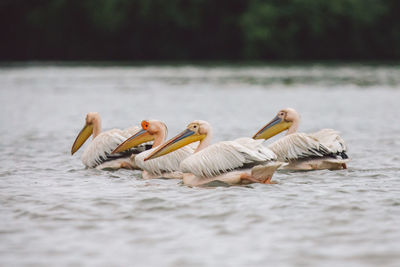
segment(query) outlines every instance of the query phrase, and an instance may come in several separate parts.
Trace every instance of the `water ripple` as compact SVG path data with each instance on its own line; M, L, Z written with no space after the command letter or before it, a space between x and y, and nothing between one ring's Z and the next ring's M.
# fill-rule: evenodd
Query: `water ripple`
M0 124L0 162L0 266L233 266L295 266L400 266L400 230L399 130L397 123L387 123L387 114L397 119L400 94L399 68L395 66L312 66L207 67L185 66L169 67L93 67L37 66L0 69ZM89 111L100 111L105 128L122 127L138 123L145 118L157 118L166 122L171 136L180 131L193 119L204 119L213 123L216 141L251 135L274 116L280 108L289 106L299 109L302 116L301 131L312 132L322 128L339 129L348 144L351 159L347 170L304 172L279 171L274 175L275 185L227 186L218 182L201 188L192 188L182 185L181 181L163 179L143 180L139 171L102 171L84 168L80 161L81 150L71 157L69 151L73 141L84 121L84 114Z

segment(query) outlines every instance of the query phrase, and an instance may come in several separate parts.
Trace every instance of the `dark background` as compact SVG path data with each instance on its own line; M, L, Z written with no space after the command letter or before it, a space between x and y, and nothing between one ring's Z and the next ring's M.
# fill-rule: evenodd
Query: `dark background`
M21 60L116 60L120 61L149 60L175 60L179 61L190 60L400 60L400 0L219 0L0 0L0 60L6 61Z

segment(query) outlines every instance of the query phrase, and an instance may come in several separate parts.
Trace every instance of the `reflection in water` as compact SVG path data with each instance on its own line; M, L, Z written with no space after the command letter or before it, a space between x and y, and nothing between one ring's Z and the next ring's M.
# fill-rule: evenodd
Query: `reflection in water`
M219 266L264 266L267 261L269 265L290 266L399 266L400 233L398 226L400 213L399 180L400 129L394 121L400 115L398 109L400 70L397 66L327 65L293 66L128 66L37 66L0 67L0 161L0 199L1 203L0 238L0 265L62 265ZM123 128L138 123L143 119L155 118L167 122L170 138L195 119L208 120L214 127L214 141L250 136L282 108L295 107L303 117L299 131L311 132L324 128L338 129L347 143L351 160L346 171L278 172L274 177L279 184L268 186L258 184L240 187L227 187L215 184L204 188L189 188L174 180L142 180L139 171L122 170L113 172L84 169L78 157L71 157L69 151L76 134L82 126L82 116L90 111L98 111L102 116L104 129Z

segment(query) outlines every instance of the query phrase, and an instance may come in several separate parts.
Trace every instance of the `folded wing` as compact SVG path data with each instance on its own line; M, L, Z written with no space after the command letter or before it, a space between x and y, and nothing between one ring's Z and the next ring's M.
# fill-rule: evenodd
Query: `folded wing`
M93 139L89 145L85 150L82 155L82 160L85 165L89 167L95 167L107 161L114 160L119 158L128 157L133 154L136 154L146 150L150 147L148 144L144 144L121 153L115 154L110 154L114 149L132 135L139 131L140 127L135 126L124 130L114 129L100 133L97 137Z
M277 156L278 160L287 162L305 159L320 158L324 157L339 158L343 159L348 158L346 154L346 146L342 138L340 137L338 132L331 129L324 129L318 132L310 134L300 133L296 133L288 135L280 139L268 146Z
M249 138L241 138L233 141L225 141L214 144L194 154L183 161L180 166L182 172L191 173L199 177L213 177L240 168L250 168L256 165L266 164L277 159L276 158L275 154L268 148L262 145L263 140L256 140Z

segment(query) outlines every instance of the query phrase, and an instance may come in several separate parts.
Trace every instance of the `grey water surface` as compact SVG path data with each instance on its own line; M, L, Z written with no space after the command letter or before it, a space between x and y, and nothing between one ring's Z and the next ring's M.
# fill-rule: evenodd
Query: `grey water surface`
M49 65L0 65L0 266L400 266L400 67L396 65L366 65L356 64L338 65L204 66L185 65L177 66L131 66ZM176 180L143 180L139 171L120 170L111 172L85 169L80 160L81 150L71 157L70 152L73 141L84 123L85 113L97 110L102 117L104 129L128 127L148 118L163 120L168 126L170 138L182 130L194 119L208 120L213 126L215 141L251 136L285 107L294 107L302 116L300 131L311 132L324 128L338 129L347 143L351 160L346 171L278 172L274 175L275 185L254 184L247 186L203 188L188 188Z

